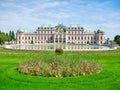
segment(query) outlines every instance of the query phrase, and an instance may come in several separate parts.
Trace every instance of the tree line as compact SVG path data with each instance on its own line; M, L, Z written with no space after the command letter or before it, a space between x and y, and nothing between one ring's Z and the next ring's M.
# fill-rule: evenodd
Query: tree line
M6 41L10 42L8 41L14 41L15 39L15 35L14 31L9 31L9 33L2 32L0 29L0 43L1 45L5 43Z

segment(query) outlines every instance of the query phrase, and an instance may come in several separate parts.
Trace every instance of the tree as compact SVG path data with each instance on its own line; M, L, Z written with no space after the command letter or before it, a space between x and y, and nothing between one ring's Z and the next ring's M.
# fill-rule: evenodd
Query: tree
M114 41L118 44L120 44L120 35L116 35L114 38Z
M0 32L0 43L1 45L5 43L5 41L10 41L10 38L8 34L1 31Z
M63 49L62 48L58 48L55 50L55 54L60 55L64 54L63 53Z
M14 31L10 32L12 33L11 36L12 40L15 40L15 36Z
M15 36L14 31L9 30L11 31L9 31L10 40L15 40Z

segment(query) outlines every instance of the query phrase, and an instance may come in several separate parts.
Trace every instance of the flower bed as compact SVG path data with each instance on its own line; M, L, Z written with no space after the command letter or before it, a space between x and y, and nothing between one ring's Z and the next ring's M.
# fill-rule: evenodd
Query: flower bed
M97 73L99 73L102 69L103 68L100 64L92 62L93 61L88 61L84 60L77 62L73 63L67 62L66 63L61 61L55 60L49 60L48 62L37 60L33 60L35 61L27 62L23 62L18 65L18 70L21 74L22 73L29 75L38 76L53 77L72 77L84 75L91 75Z

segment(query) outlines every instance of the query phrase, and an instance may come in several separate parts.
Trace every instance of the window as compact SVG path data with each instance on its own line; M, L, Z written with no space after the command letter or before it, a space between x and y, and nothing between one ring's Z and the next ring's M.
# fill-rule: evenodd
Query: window
M25 37L25 40L27 40L27 37Z
M83 38L86 40L86 37Z
M73 41L73 36L72 39Z
M88 39L89 41L89 36Z
M96 40L96 37L94 37L94 40Z
M75 39L76 41L76 36Z
M78 37L78 41L80 38L81 37Z
M46 36L45 35L44 40L46 40Z
M21 38L24 39L24 37Z
M21 38L19 35L19 40Z
M52 41L52 37L51 35L51 39Z
M93 38L94 37L91 37L91 41Z
M68 37L68 40L70 40L70 37Z
M83 37L81 37L81 40L83 40Z

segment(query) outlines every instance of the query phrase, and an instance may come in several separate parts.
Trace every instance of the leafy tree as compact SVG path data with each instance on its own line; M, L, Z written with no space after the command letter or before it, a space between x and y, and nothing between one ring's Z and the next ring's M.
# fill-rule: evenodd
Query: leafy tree
M114 41L118 43L116 44L120 44L120 35L116 35L114 38Z
M0 43L1 45L5 43L5 41L10 41L10 38L8 34L1 31L0 32Z

